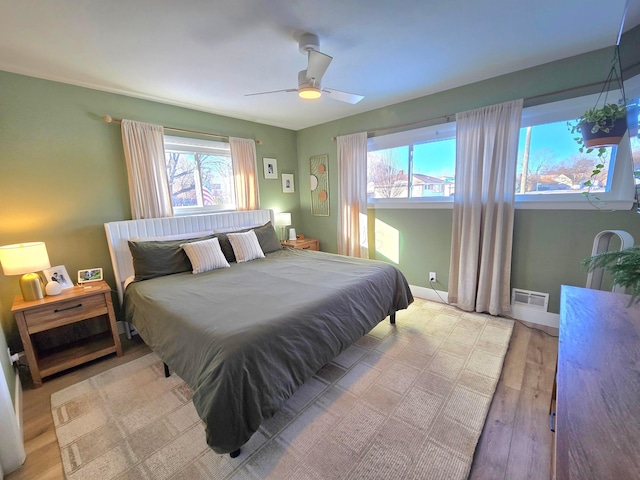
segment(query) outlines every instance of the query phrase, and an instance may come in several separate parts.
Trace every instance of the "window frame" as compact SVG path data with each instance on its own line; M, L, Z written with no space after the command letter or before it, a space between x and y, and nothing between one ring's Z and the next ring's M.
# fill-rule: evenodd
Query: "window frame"
M233 168L230 147L229 143L218 141L201 139L190 137L171 136L165 135L164 138L165 162L167 152L195 154L195 160L197 169L194 173L194 180L198 202L203 204L202 195L202 187L199 155L207 155L228 156L231 167ZM225 204L222 206L210 205L178 207L173 206L174 216L185 216L209 213L214 213L236 211L238 207L234 204ZM232 182L233 189L236 186Z
M594 194L598 199L596 207L579 192L571 193L515 194L515 209L552 210L592 210L598 208L609 210L627 210L632 209L635 201L635 183L628 130L622 141L616 149L608 175L608 191ZM584 110L586 105L594 105L599 95L589 95L565 100L528 107L523 110L521 128L531 126L561 121L567 118L577 118ZM453 197L422 197L420 198L368 198L368 209L453 209ZM383 149L387 145L400 146L409 144L394 144L405 140L413 143L421 143L434 138L424 137L439 131L449 131L452 125L455 132L455 122L449 122L429 127L370 138L368 142L368 151ZM579 148L576 143L576 153Z

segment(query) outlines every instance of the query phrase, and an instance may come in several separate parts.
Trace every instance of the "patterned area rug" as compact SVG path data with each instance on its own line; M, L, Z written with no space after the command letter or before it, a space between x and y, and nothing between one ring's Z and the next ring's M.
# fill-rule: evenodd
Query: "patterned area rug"
M501 370L513 327L511 320L463 312L445 305L418 300L406 311L398 313L395 327L386 320L318 372L298 390L272 419L268 420L243 448L238 459L216 454L206 446L203 424L195 412L189 388L175 375L164 379L161 361L153 353L52 394L52 413L67 479L305 479L466 479Z

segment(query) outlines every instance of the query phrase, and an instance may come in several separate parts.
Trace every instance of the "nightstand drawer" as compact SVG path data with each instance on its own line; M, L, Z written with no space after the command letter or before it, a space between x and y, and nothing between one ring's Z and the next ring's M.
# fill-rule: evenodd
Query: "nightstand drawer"
M26 323L29 333L34 333L45 330L72 323L88 318L99 316L108 313L104 294L85 296L36 307L24 312Z

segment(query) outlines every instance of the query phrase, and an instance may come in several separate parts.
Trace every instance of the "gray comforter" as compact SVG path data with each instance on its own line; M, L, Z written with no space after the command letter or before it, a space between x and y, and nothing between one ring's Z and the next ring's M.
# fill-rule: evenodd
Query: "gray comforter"
M182 273L131 284L125 292L125 318L134 325L143 339L194 391L193 400L198 413L205 423L207 443L218 453L231 452L241 447L259 427L262 421L272 416L295 391L320 368L365 334L385 317L407 307L413 300L406 279L398 269L385 263L303 250L283 249L260 259L201 274Z

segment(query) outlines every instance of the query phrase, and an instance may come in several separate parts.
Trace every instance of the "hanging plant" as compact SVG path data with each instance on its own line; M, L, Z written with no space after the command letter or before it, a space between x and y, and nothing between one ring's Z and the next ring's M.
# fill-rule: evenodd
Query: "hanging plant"
M605 105L601 108L593 108L589 109L572 124L570 124L572 134L580 132L580 136L573 138L580 146L579 151L583 152L584 148L592 149L615 145L619 144L627 130L627 114L626 107L611 103Z
M585 147L589 149L618 145L627 131L627 112L625 100L624 86L616 68L621 68L618 45L614 51L612 66L594 107L586 110L584 114L576 119L574 123L568 122L571 134L581 133L573 139L580 145L579 152L583 152ZM622 94L620 105L616 103L607 103L607 97L614 79ZM598 106L604 93L602 108Z

